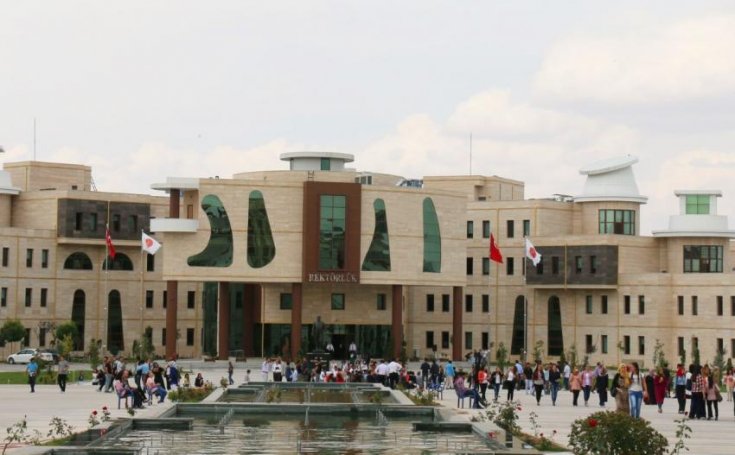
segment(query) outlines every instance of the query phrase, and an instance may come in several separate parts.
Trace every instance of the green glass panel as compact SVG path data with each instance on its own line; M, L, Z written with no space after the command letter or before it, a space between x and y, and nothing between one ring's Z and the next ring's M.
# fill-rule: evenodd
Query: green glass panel
M93 266L91 261L88 255L82 252L75 252L68 256L64 263L64 269L75 270L92 270Z
M187 265L197 267L227 267L231 265L233 260L233 240L231 227L227 213L222 203L218 197L213 195L207 195L202 200L201 206L208 218L210 225L210 238L208 243L203 251L187 259Z
M73 298L73 303L71 321L77 326L77 335L74 339L74 350L80 351L84 349L84 336L86 312L86 296L83 290L80 289L75 291Z
M429 198L425 198L423 202L423 232L424 240L423 263L423 271L428 272L437 273L441 272L441 239L438 219L433 201Z
M519 355L523 353L525 341L525 331L524 296L518 296L515 301L515 305L512 336L511 343L511 355Z
M218 343L217 336L217 310L218 286L218 282L204 282L202 298L204 308L204 312L202 338L202 347L204 353L212 356L216 355Z
M254 268L260 268L269 264L275 257L276 250L268 217L263 196L260 191L252 191L249 198L248 219L248 226L247 261L250 266Z
M346 224L345 213L345 196L320 195L320 206L319 265L319 270L338 270L344 268L345 242L345 228Z
M564 349L563 342L563 334L560 304L558 297L554 296L549 298L548 305L548 326L547 330L548 346L548 355L561 355Z
M372 241L363 261L362 270L367 271L391 271L390 250L387 217L384 200L380 199L376 199L373 204L374 208L375 226Z
M103 270L108 270L129 271L133 271L133 264L129 257L122 253L116 253L114 260L108 256L106 260L103 262L102 267Z
M112 290L108 296L108 313L107 336L107 348L113 355L117 355L118 352L124 350L123 320L122 316L120 292L116 290Z

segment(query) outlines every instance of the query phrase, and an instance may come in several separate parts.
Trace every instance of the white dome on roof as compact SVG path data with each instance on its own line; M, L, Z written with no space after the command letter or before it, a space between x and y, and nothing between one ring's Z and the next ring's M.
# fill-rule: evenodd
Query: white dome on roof
M629 155L605 159L595 162L580 169L580 174L587 176L582 194L574 198L575 202L589 202L612 201L646 203L647 197L640 195L631 166L639 161L636 157Z

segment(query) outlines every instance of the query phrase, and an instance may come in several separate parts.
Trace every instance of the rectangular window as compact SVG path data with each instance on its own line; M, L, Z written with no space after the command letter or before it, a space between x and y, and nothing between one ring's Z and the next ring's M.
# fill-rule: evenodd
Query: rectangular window
M45 269L46 268L48 268L49 262L49 250L47 249L42 249L41 262L41 267Z
M448 294L442 294L442 312L449 312L450 310L450 295Z
M601 298L601 313L604 314L608 314L608 296L606 295L602 295Z
M506 259L506 274L510 276L514 274L514 258L510 257L509 257L507 258Z
M698 350L698 337L693 337L691 338L691 342L692 352L694 352L696 350Z
M543 256L540 261L536 267L535 266L537 275L543 275L544 269L544 262Z
M31 268L33 265L33 249L30 249L30 248L26 250L26 266L27 268Z
M426 297L426 311L429 312L434 312L434 295L432 294L427 294Z
M281 293L280 296L280 301L279 306L280 310L291 310L293 305L292 298L293 297L291 293Z
M483 294L482 297L482 312L485 313L489 313L489 295L487 294Z
M115 232L119 232L121 228L121 215L119 214L113 214L112 217L112 230Z
M697 314L698 316L698 297L696 296L692 296L691 300L692 308L692 315L696 316Z
M523 220L523 235L527 237L531 235L530 230L531 232L531 227L530 220Z
M194 329L192 328L187 328L186 335L186 340L187 346L193 346L194 344Z
M330 158L321 158L320 161L320 170L324 171L328 171L331 170L331 162Z
M490 261L488 257L483 257L482 260L482 273L484 276L488 276L490 272Z
M472 239L474 236L474 222L472 221L467 221L466 226L466 233L467 239Z
M83 228L83 213L81 212L76 212L75 215L75 225L74 230L77 231L81 231Z
M7 287L3 287L1 288L0 289L0 307L6 307L7 305L8 288Z
M635 235L635 211L631 210L620 210L604 209L599 211L599 234L612 234Z
M586 315L587 314L592 314L593 312L593 299L592 295L586 295L585 300Z
M340 293L336 293L331 295L331 309L334 310L345 310L345 294Z
M638 307L639 305L638 311L640 315L646 314L645 313L645 298L643 295L639 295L638 298Z
M468 276L473 275L473 258L471 257L467 257L466 260L466 273Z
M591 255L593 256L590 256L590 272L591 274L595 274L597 271L597 258L595 255Z
M150 309L153 308L154 292L153 290L146 290L145 300L145 304L146 308Z
M491 227L490 222L489 220L483 220L482 223L483 238L490 238Z
M717 349L716 353L719 353L724 354L724 339L722 338L717 338Z
M447 331L442 331L441 336L441 345L442 349L448 349L449 347L449 332Z
M340 270L344 268L344 261L346 245L345 235L346 221L346 197L338 195L320 195L320 228L319 251L319 270Z
M608 336L606 335L601 335L601 353L603 354L607 354L608 352Z
M514 238L514 221L512 220L507 220L506 224L507 226L507 238Z
M167 308L167 290L164 290L162 296L162 306L164 309Z
M129 215L128 218L128 232L131 233L137 233L138 229L138 216L136 215Z
M553 256L552 259L552 274L557 275L559 274L560 266L560 260L558 256Z
M425 346L427 349L431 349L434 345L434 332L432 331L427 331L425 335L425 342L426 340Z
M155 271L155 256L150 254L147 254L146 261L146 271L151 272Z
M465 312L469 313L473 311L473 295L469 294L465 296Z
M162 328L161 337L161 346L166 346L166 328Z
M629 295L625 295L624 298L624 314L630 314L631 310L630 306L631 300Z
M32 301L32 288L25 288L25 306L27 307L31 307Z
M45 328L40 328L39 331L39 345L40 347L44 347L46 344L46 335L47 329Z
M718 296L716 297L717 307L717 315L719 316L723 316L724 314L724 301L723 296Z
M473 349L473 343L472 332L465 332L465 349Z
M23 341L23 345L25 346L29 346L30 344L31 334L31 330L30 328L26 328L25 331L25 335Z
M587 334L586 336L585 334L585 354L589 354L593 353L594 349L593 342L593 337L591 334Z
M43 307L47 307L48 290L47 288L43 288L41 289L40 300L40 306Z
M698 246L694 245L685 245L683 248L683 265L684 273L722 273L723 269L723 246L707 245Z
M4 267L8 267L9 263L9 248L7 247L3 247L2 250L2 266Z
M686 208L685 212L687 215L692 214L710 214L710 195L686 195Z
M730 353L735 352L735 339L731 339L731 348Z
M583 260L582 256L575 256L575 273L577 274L581 274L583 270Z
M626 355L630 355L630 336L626 335L625 334L623 342L624 354Z
M386 294L382 293L380 293L376 295L376 309L380 311L383 311L387 309L387 305Z
M485 350L489 349L489 332L482 332L481 335L481 349Z
M681 357L684 352L685 347L684 346L684 337L678 337L677 340L677 355Z
M682 296L678 296L677 299L677 303L678 315L683 315L684 313L684 297Z
M638 355L645 355L645 337L643 336L638 336Z
M196 291L189 290L188 292L187 290L187 309L195 309Z
M97 232L98 226L98 214L96 213L90 213L90 231L93 232Z
M731 296L731 316L735 316L735 296ZM731 353L732 355L732 352Z

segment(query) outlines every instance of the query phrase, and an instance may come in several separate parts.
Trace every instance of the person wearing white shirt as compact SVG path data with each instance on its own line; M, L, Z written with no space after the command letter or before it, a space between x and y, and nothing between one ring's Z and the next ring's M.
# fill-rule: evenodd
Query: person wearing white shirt
M395 359L388 364L388 370L390 389L394 389L398 382L399 378L399 374L403 366L398 362L398 359Z
M566 363L564 367L563 373L563 377L565 390L569 391L569 380L571 373L571 367L569 363Z
M389 373L388 366L384 359L383 359L376 369L376 373L378 377L381 384L386 385L386 381Z

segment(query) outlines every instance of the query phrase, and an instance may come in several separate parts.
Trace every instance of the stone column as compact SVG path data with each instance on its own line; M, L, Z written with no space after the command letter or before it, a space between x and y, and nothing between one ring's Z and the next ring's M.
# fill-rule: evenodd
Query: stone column
M165 353L167 360L174 358L177 354L177 316L178 294L178 281L167 281L167 296L166 319L166 346Z
M229 282L220 282L218 291L219 309L218 314L219 318L218 325L218 358L221 360L227 360L229 357L230 313L230 289Z
M459 286L453 287L452 330L452 361L458 361L462 360L462 348L463 338L462 334L463 318L463 308L462 304L463 294L463 288Z
M391 331L391 335L393 342L392 353L393 358L398 358L400 355L402 346L403 338L402 308L403 300L403 285L392 285L392 308Z
M301 348L302 313L302 283L292 283L292 299L291 322L291 359L295 359L297 356Z
M170 189L169 210L169 218L180 218L180 189Z

